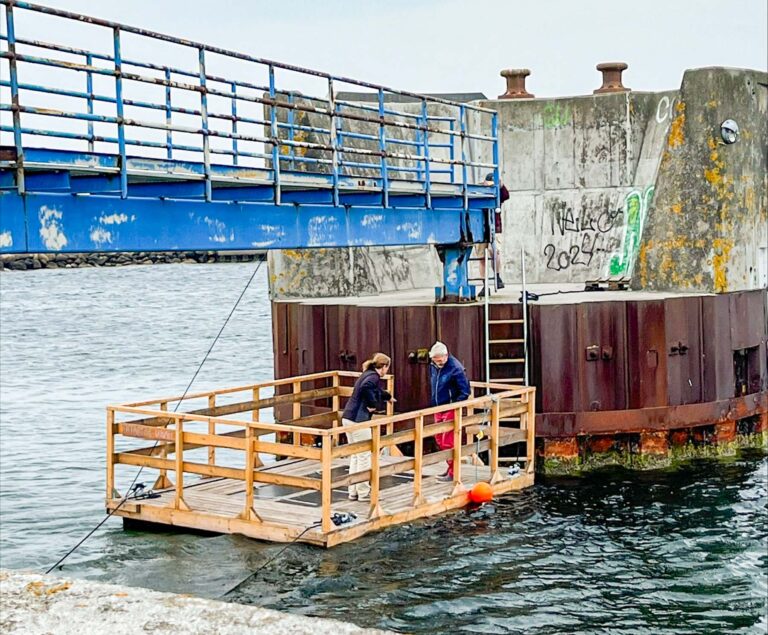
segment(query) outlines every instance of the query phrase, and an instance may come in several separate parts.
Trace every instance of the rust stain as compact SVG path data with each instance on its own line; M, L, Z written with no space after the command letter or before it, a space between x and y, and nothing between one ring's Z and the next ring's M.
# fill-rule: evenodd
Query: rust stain
M681 101L676 107L678 114L671 123L668 138L668 144L669 148L676 148L682 146L685 142L683 129L685 121L685 103Z
M734 245L732 240L718 238L713 240L713 246L714 254L712 258L712 264L714 271L714 284L715 292L720 293L728 291L727 268L730 253Z
M681 203L676 203L671 205L671 209L674 214L679 215L682 213L682 207Z

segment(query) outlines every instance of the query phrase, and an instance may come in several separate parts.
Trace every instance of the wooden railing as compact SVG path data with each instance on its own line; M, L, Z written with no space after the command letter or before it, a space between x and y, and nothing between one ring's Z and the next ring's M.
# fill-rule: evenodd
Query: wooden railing
M393 415L391 402L385 416L342 428L340 424L342 401L353 393L351 384L361 373L331 371L232 388L159 399L107 407L107 500L114 505L122 496L115 490L115 466L119 464L159 469L156 488L174 488L173 507L180 510L190 510L184 498L185 474L241 480L245 485L245 499L241 518L261 522L254 506L254 484L271 484L321 492L323 533L331 530L331 489L365 481L371 481L371 518L380 515L380 485L382 477L413 471L413 506L422 504L422 468L451 458L454 462L454 493L461 485L461 458L478 451L489 451L492 484L502 478L499 469L500 441L526 442L526 471L534 471L534 387L510 387L505 384L472 383L473 396L466 401ZM263 465L260 454L318 462L320 478L270 472L271 464ZM332 461L368 450L372 453L371 469L332 480ZM446 431L454 431L454 449L424 454L424 441ZM293 420L279 423L264 421L260 412L284 404L293 404ZM372 440L340 445L341 433L370 427ZM244 453L244 467L222 464L216 450L235 450ZM117 451L117 436L154 441L154 445ZM331 409L324 413L303 416L302 404L331 399ZM207 447L207 461L192 461L184 452ZM397 444L414 443L414 457L398 457ZM500 418L519 417L520 430L499 427ZM454 411L454 421L433 423L435 413ZM290 384L291 393L262 397L264 393ZM182 405L200 401L207 406L179 412ZM221 404L222 397L232 398L243 393L245 400ZM315 445L301 445L301 436L311 434ZM388 448L392 458L382 466L381 453ZM386 377L389 392L394 388L393 376ZM239 419L230 416L250 412L249 418ZM469 437L482 433L482 439L472 443ZM462 432L469 440L462 444ZM316 387L307 390L305 383ZM263 439L274 434L274 440Z

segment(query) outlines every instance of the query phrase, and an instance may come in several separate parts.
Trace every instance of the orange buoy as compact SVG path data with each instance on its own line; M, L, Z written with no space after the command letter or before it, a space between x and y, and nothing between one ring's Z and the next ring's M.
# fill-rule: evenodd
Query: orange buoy
M485 482L479 482L474 485L469 494L470 501L474 503L483 503L490 502L493 498L493 491L490 485Z

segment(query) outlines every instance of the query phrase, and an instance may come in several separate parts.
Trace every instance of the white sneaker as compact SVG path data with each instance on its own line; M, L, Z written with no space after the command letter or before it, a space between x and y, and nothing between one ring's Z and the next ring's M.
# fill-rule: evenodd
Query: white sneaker
M355 493L350 493L349 495L348 493L348 498L350 501L354 501L358 499L358 495Z

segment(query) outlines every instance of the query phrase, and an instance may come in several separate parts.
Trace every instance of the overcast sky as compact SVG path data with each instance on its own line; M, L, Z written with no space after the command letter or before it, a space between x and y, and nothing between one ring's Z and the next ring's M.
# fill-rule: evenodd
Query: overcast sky
M527 2L507 0L217 0L43 0L43 4L121 22L250 54L414 92L482 92L493 98L503 92L504 81L498 74L502 68L529 67L528 90L542 97L590 93L601 84L594 64L604 61L623 61L629 64L624 84L633 89L653 91L678 87L686 67L723 66L767 69L767 0L532 0Z

